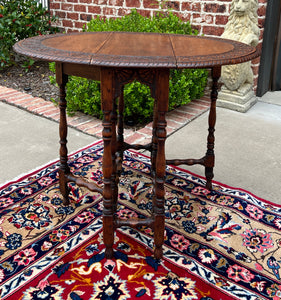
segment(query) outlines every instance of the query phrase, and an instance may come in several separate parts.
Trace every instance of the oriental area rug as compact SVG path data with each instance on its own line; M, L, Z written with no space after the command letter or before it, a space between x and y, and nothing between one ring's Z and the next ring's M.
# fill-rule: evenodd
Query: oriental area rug
M163 259L159 261L153 258L153 233L149 228L132 229L125 227L117 230L114 247L115 251L113 260L105 260L102 233L102 197L70 183L71 195L71 206L63 206L58 186L58 162L54 162L3 186L0 190L0 285L1 299L86 299L163 299L175 300L179 299L222 300L234 299L247 300L270 299L276 300L281 299L280 265L281 261L281 208L242 190L215 183L212 191L204 189L204 179L179 168L167 166L165 187L166 195L166 227ZM135 152L126 151L124 158L122 174L120 178L118 215L123 218L151 215L152 183L150 172L150 159ZM95 182L101 186L103 181L102 166L103 143L99 142L69 156L69 161L72 172Z

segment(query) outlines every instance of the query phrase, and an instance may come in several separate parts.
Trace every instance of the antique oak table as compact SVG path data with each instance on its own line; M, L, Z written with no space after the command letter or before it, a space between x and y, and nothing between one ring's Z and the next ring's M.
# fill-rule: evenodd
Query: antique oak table
M59 173L60 189L64 199L64 204L69 204L68 195L69 191L68 182L74 182L79 186L83 186L103 195L103 221L104 243L106 247L105 254L107 258L113 257L114 230L124 225L134 227L146 225L154 229L154 256L159 260L162 256L162 247L164 239L164 196L165 170L166 164L185 165L200 164L205 167L206 185L208 189L212 189L212 184L214 161L214 131L216 116L216 104L218 85L222 65L242 63L250 60L258 56L258 52L252 47L235 41L204 37L150 33L96 32L94 33L81 33L46 35L22 40L15 44L14 49L18 53L43 60L56 62L56 79L60 89L60 166ZM168 107L169 81L169 70L178 68L209 68L213 79L209 117L209 131L207 139L207 151L205 156L199 159L185 159L165 160L166 123L165 117ZM101 99L103 114L103 140L104 144L103 165L104 186L101 188L92 183L71 174L67 161L67 130L65 88L69 74L101 81ZM145 149L151 152L152 177L154 184L153 210L151 216L145 219L119 219L116 214L116 210L118 195L118 183L123 155L123 150L130 149ZM123 140L123 86L133 80L137 80L149 86L152 96L155 100L152 136L152 142L146 145L130 145Z

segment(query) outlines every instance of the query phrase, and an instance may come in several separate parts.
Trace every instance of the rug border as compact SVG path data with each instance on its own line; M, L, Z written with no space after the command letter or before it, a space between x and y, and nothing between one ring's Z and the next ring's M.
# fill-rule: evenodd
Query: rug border
M231 186L222 183L218 181L212 180L213 183L222 187L234 190L237 190L246 193L250 195L258 200L274 206L281 208L281 204L275 203L268 200L262 198L244 189ZM171 165L174 168L180 171L188 173L193 176L197 177L203 180L206 180L206 178L193 172L183 168L177 166ZM130 149L129 151L142 156L149 159L150 157L147 155L143 153L138 152Z
M58 162L59 162L59 158L52 160L47 163L43 165L26 172L12 179L5 182L1 185L0 184L0 189L5 189L8 185L13 184L24 179L25 178L31 176L45 168L49 167L49 166ZM271 201L267 200L256 195L251 192L241 188L235 187L213 180L212 182L215 184L229 189L236 190L246 193L254 197L258 200L268 204L271 205L281 208L281 204L275 203ZM93 143L91 143L68 154L68 157L77 154L77 153L86 149L94 146L98 144L103 143L103 139L99 139ZM206 180L204 176L199 175L191 171L177 166L172 167L180 171L188 173L193 176L197 177L203 180ZM131 152L140 155L147 158L151 158L149 156L143 153L130 149L128 150Z
M91 150L98 150L100 153L102 150L102 140L98 140L93 143L90 144L81 148L81 149L76 150L68 155L69 159L74 160L75 160L76 156L80 155L80 153L83 155L91 152ZM28 173L13 182L10 182L10 184L16 183L21 181L51 166L56 168L57 170L57 162L59 161L58 159L51 162L50 162L44 166L41 167L36 170L33 170L32 173ZM206 179L202 176L198 175L194 173L179 167L171 166L171 171L173 169L181 171L186 174L189 175L205 180ZM130 150L129 152L136 155L136 158L139 158L141 162L141 157L143 157L149 160L149 156L146 155L137 151L134 151ZM227 187L227 185L221 184L218 182L214 181L215 184L219 184L223 187ZM267 202L267 201L260 198L259 197L260 201L262 201ZM247 191L245 191L245 193L250 195L251 193ZM235 188L229 187L229 189L233 189ZM201 185L205 183L201 182L200 182ZM278 205L272 204L276 207ZM258 197L254 196L252 197L255 197L258 199ZM236 189L239 190L243 190L241 189ZM169 171L168 167L167 170ZM168 257L167 260L169 260Z
M13 184L26 178L33 175L38 172L54 164L59 162L59 158L52 160L40 166L30 170L17 176L12 179L5 182L0 185L0 189L3 189L7 187L8 185ZM68 154L68 160L70 156L74 156L76 154L81 151L83 151L100 143L103 143L103 140L101 139L97 141L96 141L76 150L75 150Z

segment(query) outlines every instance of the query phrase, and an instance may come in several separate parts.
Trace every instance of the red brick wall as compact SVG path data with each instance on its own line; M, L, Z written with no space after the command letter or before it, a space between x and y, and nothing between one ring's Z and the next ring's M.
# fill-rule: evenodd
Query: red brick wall
M138 12L145 16L152 16L155 12L160 10L160 1L154 0L50 0L50 9L53 15L58 16L59 20L57 25L63 28L65 32L80 31L89 20L99 15L111 18L120 17L131 12L131 8L136 8ZM209 0L205 1L195 0L177 0L175 1L163 1L164 9L169 9L179 15L181 19L189 21L198 30L200 35L213 36L219 36L223 33L225 24L227 23L230 10L231 0ZM260 43L262 42L264 24L267 0L259 0L258 17L259 15L259 26L261 30ZM259 65L259 59L256 59L252 64L255 77L255 87L257 82Z

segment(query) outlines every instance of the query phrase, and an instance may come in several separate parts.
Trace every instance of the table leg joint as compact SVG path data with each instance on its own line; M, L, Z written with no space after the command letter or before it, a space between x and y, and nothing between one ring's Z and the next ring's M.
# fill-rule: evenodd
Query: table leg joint
M88 189L93 192L97 192L98 193L103 194L103 189L96 185L95 183L86 181L84 178L72 175L73 174L67 174L66 177L67 178L69 182L73 182L78 186L80 187L84 187Z
M150 228L153 228L154 226L154 220L152 217L140 218L120 219L122 218L115 218L115 225L118 229L118 227L127 226L134 228L143 227L141 226L146 226Z

